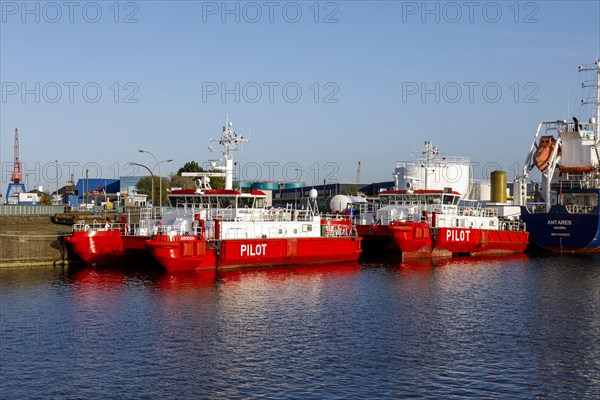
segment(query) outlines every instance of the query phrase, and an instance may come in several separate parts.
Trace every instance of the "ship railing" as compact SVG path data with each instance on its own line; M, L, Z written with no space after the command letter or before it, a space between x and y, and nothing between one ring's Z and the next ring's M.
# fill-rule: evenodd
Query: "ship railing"
M224 221L234 221L235 219L233 207L228 209L226 208L216 209L216 217Z
M572 204L568 205L565 205L566 210L570 213L573 214L588 214L592 213L592 212L595 207L586 205Z
M564 189L576 189L585 188L585 186L589 184L584 180L574 179L570 179L568 180L564 180L560 182L551 184L551 189L557 190Z
M351 221L352 219L352 215L350 214L330 213L324 213L319 216L321 216L321 220L344 221Z
M453 215L458 213L458 206L452 205L436 205L433 207L433 211L434 211L438 214L445 214L443 215L449 214Z
M329 237L340 237L353 236L357 236L357 231L355 225L325 225L320 229L323 229L322 236Z
M160 208L141 208L140 211L140 220L151 220L160 219L161 215L161 211Z
M195 234L195 232L189 232L185 230L183 226L179 224L179 225L173 224L175 225L162 225L158 224L160 225L155 225L152 229L152 234L165 234L169 235L170 234L174 235Z
M546 211L546 203L544 202L531 202L526 205L527 210L531 213L533 214L538 213L545 213Z
M582 188L587 189L593 189L600 188L600 179L588 179L587 181L586 179L582 185Z
M506 220L508 221L504 221L500 222L499 227L500 230L511 231L523 231L527 228L526 227L524 222L520 220Z
M588 178L583 179L579 180L568 180L564 181L560 184L553 184L551 188L572 188L593 189L600 188L600 179L596 178Z
M117 231L126 232L134 224L122 223L115 223L111 222L101 221L94 220L93 222L79 221L73 225L73 231L78 232L101 231Z
M250 222L263 221L312 221L313 217L313 213L309 210L301 210L286 208L250 209L218 209L214 216L223 221L228 222L241 222L246 221Z
M415 161L398 161L394 164L396 168L403 167L411 167L416 166L420 168L420 165L425 162L441 164L469 164L471 160L467 157L455 156L442 156L438 157L435 157L431 159L424 158L419 158Z
M294 217L292 213L291 213L289 209L281 208L272 208L266 209L261 213L261 221L291 221ZM296 219L299 220L305 220L307 214L306 210L297 210ZM300 215L300 211L303 211L301 217Z
M498 217L498 210L490 208L483 208L464 206L459 206L458 211L458 215L465 216L483 217L492 218Z
M573 132L579 132L586 131L594 133L596 128L595 124L579 122L577 127L574 122L567 122L557 121L556 128L562 131Z
M360 202L362 203L350 203L347 205L347 209L352 209L355 214L378 213L377 212L382 206L382 202L372 202L370 201L366 203Z

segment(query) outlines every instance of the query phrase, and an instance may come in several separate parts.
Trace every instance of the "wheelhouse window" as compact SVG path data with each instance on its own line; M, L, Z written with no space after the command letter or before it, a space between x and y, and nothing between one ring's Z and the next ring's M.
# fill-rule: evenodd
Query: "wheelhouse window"
M235 207L235 204L236 202L234 197L219 197L218 200L219 207L222 208Z
M253 206L254 198L252 197L239 197L238 200L238 206L241 208L252 208Z
M266 203L266 199L264 198L256 198L254 202L254 208L265 208Z
M454 200L454 196L452 195L444 195L443 198L443 204L448 205L452 205Z

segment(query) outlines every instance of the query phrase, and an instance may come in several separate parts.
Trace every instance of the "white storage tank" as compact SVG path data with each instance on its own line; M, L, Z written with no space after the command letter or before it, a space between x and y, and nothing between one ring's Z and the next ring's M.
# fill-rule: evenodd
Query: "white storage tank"
M491 185L490 181L484 180L478 180L473 182L473 185L471 199L481 201L490 201L491 197Z
M394 176L396 189L401 190L443 190L450 188L464 196L468 196L472 178L472 174L470 160L466 157L449 157L439 153L439 150L430 141L426 141L422 151L422 156L413 161L407 162L397 162L395 168Z
M335 196L330 200L330 207L331 211L336 212L342 212L346 210L348 205L354 203L362 203L367 204L367 200L364 198L359 196L343 195L339 194Z

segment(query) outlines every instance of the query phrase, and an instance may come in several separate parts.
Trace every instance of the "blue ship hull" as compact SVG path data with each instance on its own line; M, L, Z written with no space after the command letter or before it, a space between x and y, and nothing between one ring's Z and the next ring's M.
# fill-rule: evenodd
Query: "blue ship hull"
M569 213L564 206L556 205L551 207L549 213L531 213L524 207L521 208L521 218L526 223L526 227L530 234L530 242L538 246L552 251L582 253L600 253L600 217L597 206L591 213L585 214L577 214Z

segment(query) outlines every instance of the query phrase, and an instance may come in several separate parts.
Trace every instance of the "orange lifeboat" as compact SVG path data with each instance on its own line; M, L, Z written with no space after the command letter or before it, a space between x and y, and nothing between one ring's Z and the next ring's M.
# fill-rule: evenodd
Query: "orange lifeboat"
M559 166L559 171L563 173L588 173L593 171L595 167L591 166L573 167L562 166Z
M534 156L534 160L537 167L541 172L545 171L547 168L556 143L554 137L550 135L551 136L542 136L539 143L538 148Z

